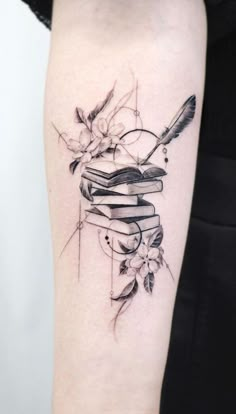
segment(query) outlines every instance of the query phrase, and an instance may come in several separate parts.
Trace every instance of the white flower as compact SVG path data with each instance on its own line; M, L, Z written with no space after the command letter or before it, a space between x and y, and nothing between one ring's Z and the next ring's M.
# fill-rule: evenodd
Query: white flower
M109 144L109 146L112 144L117 145L120 141L120 136L124 130L125 127L122 123L114 124L110 126L108 123L105 118L99 118L98 123L93 125L93 131L96 136L102 138L102 144L105 146Z
M97 137L94 138L93 134L90 132L88 128L84 128L81 132L78 141L73 139L69 139L67 143L67 148L71 151L76 155L76 159L79 159L81 163L87 163L100 152L100 148L101 138Z
M160 266L160 252L159 248L155 248L149 247L144 243L142 243L138 249L134 257L130 259L129 264L130 267L135 270L139 272L140 276L144 278L148 273L155 273L159 270Z

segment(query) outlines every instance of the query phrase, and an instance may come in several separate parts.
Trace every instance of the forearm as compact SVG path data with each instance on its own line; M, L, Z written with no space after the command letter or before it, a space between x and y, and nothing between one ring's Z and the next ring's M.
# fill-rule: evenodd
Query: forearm
M52 43L47 82L45 123L47 168L55 267L55 358L54 413L110 413L119 414L158 413L161 386L167 353L173 308L186 238L193 186L203 92L205 61L205 18L202 1L169 1L129 2L129 6L122 2L84 2L72 1L67 4L60 0L55 1ZM167 176L155 178L155 185L163 181L163 187L150 193L145 188L142 200L150 201L148 213L152 215L150 205L155 207L155 216L149 223L157 237L151 238L150 233L144 231L145 223L126 229L110 221L109 225L99 222L92 224L86 211L95 201L93 187L105 188L90 177L88 191L81 193L79 186L84 171L95 161L120 163L121 158L126 167L138 160L135 165L143 175L145 160L155 147L149 162L167 171ZM160 141L160 136L182 104L192 95L196 96L196 112L193 99L190 115L193 119L180 135L169 142ZM124 203L135 202L134 190L126 178L118 192L123 194ZM106 96L108 101L97 115L87 116L97 103L103 101ZM87 118L81 119L81 112L75 112L75 107L84 109ZM114 132L114 123L119 125L119 140ZM144 260L143 243L147 243ZM161 226L165 232L161 241ZM126 95L117 107L117 102ZM141 197L136 196L138 204ZM128 237L127 232L135 234ZM115 184L111 189L116 192Z

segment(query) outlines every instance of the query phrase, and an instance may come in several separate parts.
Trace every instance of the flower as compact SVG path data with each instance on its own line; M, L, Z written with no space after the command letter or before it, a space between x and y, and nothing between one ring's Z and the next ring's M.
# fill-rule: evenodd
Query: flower
M134 257L130 259L129 264L127 263L127 267L131 267L131 269L133 269L139 272L140 276L144 278L148 273L156 273L159 269L161 265L160 256L161 254L159 248L153 247L149 247L143 242L138 249Z
M105 118L99 118L98 123L93 125L93 131L96 136L102 138L102 144L107 145L109 144L109 146L112 144L117 145L120 141L120 136L124 130L125 126L121 123L110 125Z
M76 159L77 159L82 163L86 163L90 162L92 158L96 156L100 151L100 147L101 139L97 137L94 138L93 134L91 132L88 128L84 128L80 133L79 140L69 139L67 143L67 148L75 154L76 154Z

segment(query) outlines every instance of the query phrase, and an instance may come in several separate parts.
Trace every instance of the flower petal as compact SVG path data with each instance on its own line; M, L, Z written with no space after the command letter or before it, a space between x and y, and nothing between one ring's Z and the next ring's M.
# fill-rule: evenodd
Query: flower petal
M100 149L99 144L94 150L90 152L92 156L93 157L97 156L100 152Z
M112 142L110 138L104 138L99 146L99 151L102 152L106 151L110 146L111 146Z
M148 252L148 257L150 260L154 260L158 258L159 257L159 253L160 253L158 248L150 248Z
M131 277L135 277L136 275L137 270L134 268L128 268L126 275L127 276Z
M118 145L116 144L120 144L124 141L120 140L120 139L118 135L110 135L109 133L109 138L111 139L113 144Z
M146 262L144 263L143 264L139 271L141 277L144 278L149 272L149 267L147 263Z
M73 139L69 139L67 143L67 147L69 150L74 152L75 153L79 152L81 150L81 146L80 142Z
M164 253L164 249L161 247L159 247L160 255L163 255Z
M103 133L101 134L106 134L108 129L108 125L106 119L104 118L100 118L98 121L98 126L99 130Z
M146 258L146 257L148 254L148 249L147 247L143 242L138 249L138 254L139 254L141 258Z
M89 152L85 152L81 159L82 164L83 163L87 163L91 161L92 157L92 156Z
M84 154L85 153L80 151L76 153L76 157L73 157L73 159L77 159L82 157Z
M94 151L97 148L101 141L101 138L96 137L89 145L87 148L87 151L92 152L90 151Z
M101 143L106 145L109 144L110 146L111 142L111 138L109 137L105 137L103 138Z
M109 135L119 135L124 131L125 127L122 123L117 123L119 124L115 124L109 128Z
M100 130L97 124L93 124L92 129L94 136L101 138L103 138L103 134Z
M153 242L156 236L158 230L155 230L155 228L153 232L153 230L145 234L144 239L144 240L147 245L147 246L151 246L151 245Z
M150 260L149 263L149 268L152 273L156 273L159 269L160 267L159 263L154 260Z
M89 128L84 128L81 132L79 137L79 141L81 145L82 148L83 146L83 149L86 149L89 144L90 144L91 140L91 132L87 129Z
M130 260L130 266L138 269L143 265L143 259L137 254L135 257Z

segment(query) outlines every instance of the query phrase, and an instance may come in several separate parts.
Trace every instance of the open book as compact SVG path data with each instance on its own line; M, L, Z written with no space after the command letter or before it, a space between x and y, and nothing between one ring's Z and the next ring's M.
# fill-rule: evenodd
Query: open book
M163 176L167 173L161 168L149 163L142 165L131 164L127 166L123 164L117 163L114 161L107 161L98 161L91 164L91 166L87 166L84 172L83 171L82 177L88 179L93 183L98 184L106 188L108 188L125 183L145 182L154 180Z

